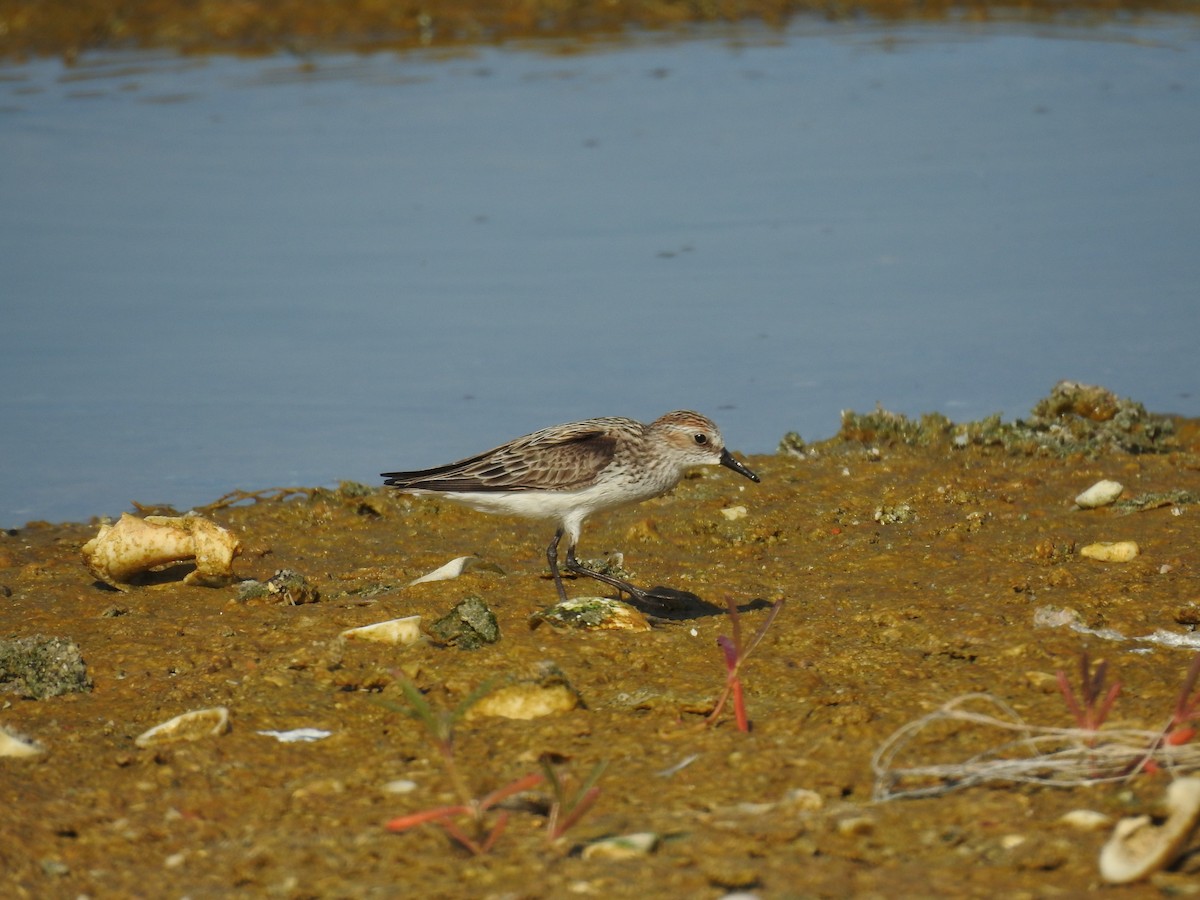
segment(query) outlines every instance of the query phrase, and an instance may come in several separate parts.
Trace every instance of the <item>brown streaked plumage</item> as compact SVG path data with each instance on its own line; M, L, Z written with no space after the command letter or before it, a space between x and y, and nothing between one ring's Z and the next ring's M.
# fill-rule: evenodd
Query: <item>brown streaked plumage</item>
M420 471L384 473L385 483L412 494L437 494L481 511L555 520L559 526L546 554L560 598L567 600L557 561L557 547L564 534L568 538L566 566L571 572L596 578L644 602L654 596L621 580L588 570L574 556L583 521L592 513L640 502L664 494L676 485L690 467L707 464L723 465L756 482L760 478L730 455L714 422L692 411L674 411L647 425L623 417L601 417L547 428L512 441L481 454L453 463Z

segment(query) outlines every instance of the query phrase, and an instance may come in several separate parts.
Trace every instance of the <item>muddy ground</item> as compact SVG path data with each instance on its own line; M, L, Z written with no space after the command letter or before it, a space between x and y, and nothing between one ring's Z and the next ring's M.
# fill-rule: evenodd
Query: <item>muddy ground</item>
M1192 633L1199 618L1196 550L1200 537L1200 421L1181 421L1155 452L1129 453L1113 447L1064 453L933 430L882 430L863 419L826 444L746 460L763 478L757 486L723 469L702 470L662 499L594 518L584 529L583 556L621 550L634 581L685 589L712 603L675 610L649 632L529 629L529 616L556 600L543 558L550 528L374 490L309 491L213 509L206 514L241 538L238 578L266 580L285 567L305 576L321 597L299 605L246 595L245 588L185 586L178 565L123 593L94 581L79 555L98 525L34 523L0 537L0 637L59 636L79 645L92 688L39 700L22 698L12 674L0 699L0 724L42 744L40 756L0 759L0 886L5 897L718 897L741 890L767 897L918 896L1067 897L1100 887L1113 898L1196 892L1198 860L1129 888L1100 885L1096 857L1109 832L1063 824L1062 814L1084 808L1117 817L1156 809L1169 776L1143 773L1126 782L1071 788L992 782L925 798L875 802L872 756L893 731L962 693L985 691L1005 700L1031 724L1073 725L1053 674L1075 670L1085 647L1124 685L1109 724L1157 730L1166 720L1194 651L1035 623L1039 610L1070 608L1081 627L1133 636ZM409 676L436 708L450 709L488 679L500 686L546 662L554 662L583 700L579 709L526 721L486 717L458 723L455 758L477 796L535 771L545 753L576 778L607 760L596 805L557 842L546 841L546 786L513 799L508 826L488 855L474 857L433 823L398 834L384 828L391 818L457 801L428 732L394 707L407 704L400 683ZM417 613L427 625L469 595L480 596L497 616L502 638L475 651L429 642L401 648L340 640L344 628ZM742 672L752 731L740 733L728 711L710 728L704 721L726 679L716 636L731 633L725 598L734 599L751 633L779 598L787 604ZM184 711L225 705L232 729L219 736L143 749L133 742L142 731ZM658 835L655 849L625 860L582 854L589 842L636 831ZM1105 477L1125 485L1121 506L1080 511L1072 498ZM1142 555L1126 563L1089 560L1078 551L1092 541L1136 540ZM411 580L465 553L489 563L452 580L406 586ZM258 732L307 727L332 733L315 743L284 743ZM968 733L939 748L964 755L984 751L995 735ZM596 594L594 585L574 580L571 594Z

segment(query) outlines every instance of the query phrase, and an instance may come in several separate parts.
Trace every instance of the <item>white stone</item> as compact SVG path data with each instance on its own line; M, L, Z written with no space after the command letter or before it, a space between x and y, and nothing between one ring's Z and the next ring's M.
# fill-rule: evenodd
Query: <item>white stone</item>
M1091 509L1103 507L1111 504L1117 500L1123 491L1123 486L1118 482L1110 480L1101 480L1076 496L1075 501L1076 505L1082 509Z

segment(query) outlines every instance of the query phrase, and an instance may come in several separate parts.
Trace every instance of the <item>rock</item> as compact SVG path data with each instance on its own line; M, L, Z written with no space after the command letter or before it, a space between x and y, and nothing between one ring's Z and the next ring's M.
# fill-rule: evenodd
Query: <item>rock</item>
M475 703L465 717L469 720L486 716L525 720L571 711L579 706L579 699L569 685L563 684L555 685L517 684L500 688Z
M500 639L500 630L495 616L479 596L471 596L458 603L451 611L431 625L429 630L432 636L443 643L453 644L463 650L473 650L490 643L494 643Z
M277 602L292 605L299 605L319 602L320 594L317 588L303 575L291 569L284 568L276 571L273 577L265 583L266 593Z
M28 699L40 700L70 693L91 691L92 683L78 646L66 638L36 636L0 641L0 691L10 691Z
M570 711L584 705L578 693L570 684L563 672L553 662L542 662L537 665L535 673L530 677L491 691L473 704L466 712L464 718L468 720L490 716L526 720Z
M576 628L606 630L648 631L652 628L644 614L630 604L617 600L599 597L579 597L566 600L531 615L529 619L530 628L536 628L544 622L556 628Z
M917 515L912 506L906 502L892 505L882 505L876 508L873 514L874 520L880 524L886 525L907 524L916 521Z

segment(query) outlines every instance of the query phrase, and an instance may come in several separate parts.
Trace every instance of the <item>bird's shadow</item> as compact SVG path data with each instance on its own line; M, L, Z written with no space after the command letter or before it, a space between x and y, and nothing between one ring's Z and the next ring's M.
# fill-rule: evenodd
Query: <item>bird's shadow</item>
M663 586L656 587L641 591L642 596L630 596L627 601L654 622L675 622L696 620L718 615L727 615L730 607L726 604L718 605L706 600L695 593ZM739 613L772 607L772 603L762 598L756 598L736 607Z

